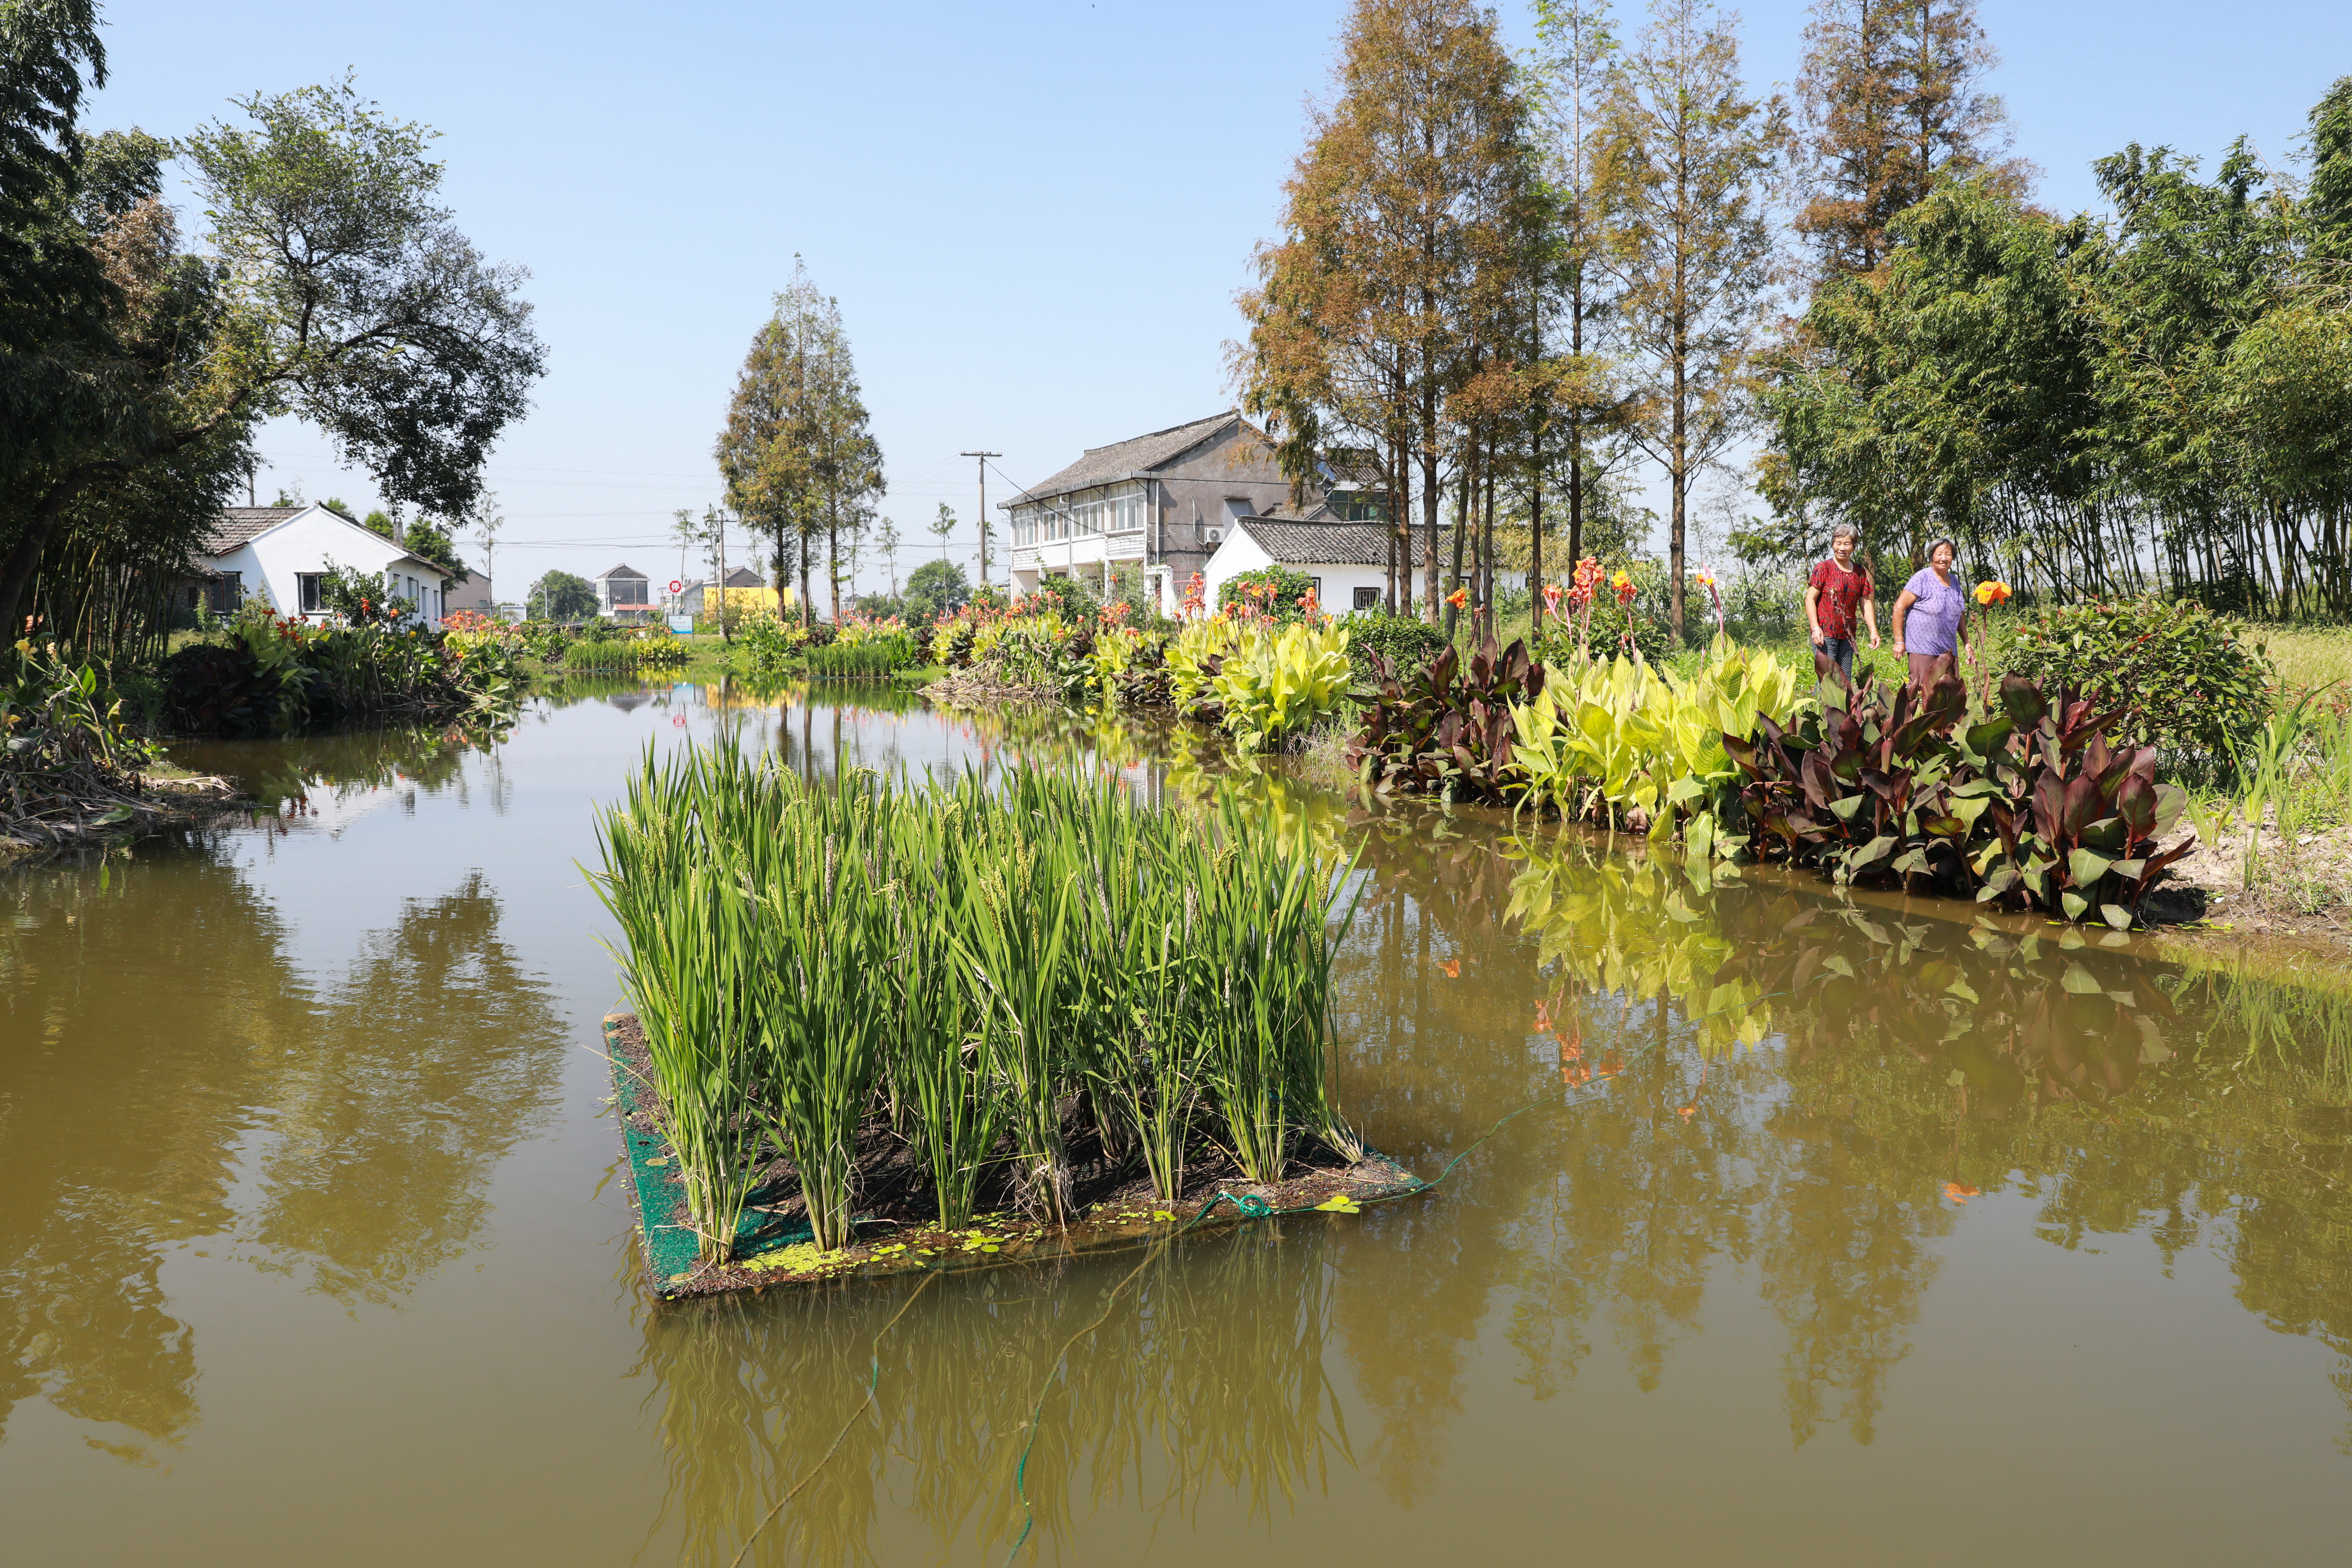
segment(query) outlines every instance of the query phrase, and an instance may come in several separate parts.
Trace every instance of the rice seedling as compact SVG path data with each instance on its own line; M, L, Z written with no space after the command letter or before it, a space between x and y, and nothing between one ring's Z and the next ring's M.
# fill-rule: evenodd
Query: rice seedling
M842 1246L856 1223L860 1157L893 1139L925 1177L942 1225L968 1225L990 1180L1009 1176L1013 1197L1048 1224L1072 1217L1074 1139L1115 1169L1139 1163L1157 1196L1177 1196L1188 1164L1221 1146L1251 1181L1273 1183L1308 1138L1353 1161L1362 1151L1332 1100L1327 1062L1332 955L1352 912L1343 867L1230 803L1205 820L1138 807L1108 782L1018 768L993 791L974 776L911 784L861 772L814 784L724 742L649 761L601 826L605 868L594 881L622 928L625 963L706 1257L724 1258L740 1209L767 1160L790 1157L820 1247Z
M703 1258L728 1258L743 1209L757 1179L756 1150L761 1125L753 1111L757 985L741 932L740 888L727 869L706 859L691 838L694 796L676 767L655 768L650 760L627 786L626 805L598 824L605 874L591 880L621 931L625 982L637 1013L669 1142L677 1162L688 1216Z

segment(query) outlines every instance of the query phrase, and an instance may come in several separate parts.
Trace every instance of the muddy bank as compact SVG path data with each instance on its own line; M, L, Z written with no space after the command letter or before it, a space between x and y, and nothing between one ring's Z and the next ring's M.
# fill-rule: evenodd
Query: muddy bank
M212 775L145 773L139 775L137 792L109 790L12 814L10 799L0 795L0 866L49 854L81 849L204 819L226 812L252 809L257 804L226 779Z

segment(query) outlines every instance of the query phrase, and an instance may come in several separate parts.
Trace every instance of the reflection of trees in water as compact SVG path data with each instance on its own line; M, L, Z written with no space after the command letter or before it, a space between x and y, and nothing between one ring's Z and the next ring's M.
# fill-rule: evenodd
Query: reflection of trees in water
M159 1274L167 1251L204 1238L265 1268L288 1271L301 1254L321 1287L343 1300L395 1301L479 1228L489 1167L553 1095L562 1036L550 997L498 938L496 901L477 883L407 908L394 926L368 937L355 966L320 1000L288 962L282 921L222 858L197 849L111 857L103 890L97 858L0 879L0 1094L11 1175L0 1188L0 1415L36 1394L82 1420L122 1425L150 1442L175 1444L196 1419L196 1327L172 1315ZM273 1130L282 1142L264 1148L260 1207L242 1215L231 1205L246 1143Z
M240 1233L310 1264L313 1284L341 1301L391 1302L467 1246L487 1217L488 1175L507 1152L540 1126L551 1103L565 1033L552 994L499 936L499 905L478 872L440 899L407 901L394 925L363 938L360 954L325 998L315 1023L275 1074L269 1090L276 1138L261 1165L262 1202Z
M469 757L486 758L491 809L503 814L510 794L498 760L498 748L513 728L510 716L481 713L434 725L393 725L335 733L264 741L177 742L171 749L173 760L192 770L230 777L248 795L272 807L322 788L340 798L401 785L432 795L454 788L460 799L471 800L465 765Z
M855 1287L647 1310L639 1373L654 1377L672 1476L660 1522L682 1534L681 1562L724 1562L845 1430L839 1452L761 1535L751 1561L782 1563L874 1561L869 1537L879 1516L905 1513L923 1521L942 1556L956 1543L1007 1545L1026 1521L1013 1481L1033 1407L1071 1336L1103 1319L1070 1350L1066 1378L1053 1379L1025 1468L1025 1493L1037 1520L1033 1542L1069 1545L1083 1510L1136 1502L1149 1513L1186 1517L1211 1495L1245 1495L1254 1517L1268 1517L1303 1489L1320 1489L1331 1458L1353 1463L1326 1369L1333 1289L1324 1226L1315 1222L1181 1242L1119 1292L1142 1252L960 1276L935 1281L882 1341L874 1412L859 1415L871 1343L916 1286Z
M1339 1303L1351 1365L1383 1418L1374 1462L1391 1494L1409 1500L1441 1452L1460 1363L1497 1287L1512 1293L1507 1333L1538 1398L1562 1388L1605 1331L1644 1388L1656 1385L1674 1342L1699 1326L1706 1285L1723 1263L1753 1262L1762 1299L1784 1324L1785 1404L1797 1442L1830 1424L1869 1442L1956 1212L1950 1199L2020 1182L2041 1201L2044 1238L2070 1247L2101 1235L2146 1233L2168 1254L2201 1239L2238 1273L2241 1300L2277 1327L2352 1347L2352 1227L2346 1197L2352 1007L2294 990L2294 1028L2261 1024L2260 982L2198 977L2127 942L2018 922L1964 922L1948 908L1854 902L1787 879L1709 888L1673 861L1593 856L1580 841L1506 845L1478 820L1423 812L1371 825L1362 842L1375 882L1342 968L1343 1100L1377 1143L1421 1160L1467 1144L1493 1118L1539 1093L1582 1101L1565 1114L1539 1111L1483 1150L1425 1215L1384 1217L1397 1248L1380 1287L1402 1310ZM1537 950L1539 975L1506 955L1522 939ZM1770 1029L1786 1047L1748 1051Z

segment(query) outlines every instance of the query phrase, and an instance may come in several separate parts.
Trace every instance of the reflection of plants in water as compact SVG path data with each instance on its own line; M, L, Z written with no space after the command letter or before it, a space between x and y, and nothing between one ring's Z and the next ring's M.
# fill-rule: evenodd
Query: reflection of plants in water
M1558 964L1579 994L1617 994L1633 1002L1675 1000L1696 1025L1703 1047L1718 1052L1759 1044L1772 1026L1767 987L1750 975L1721 976L1733 953L1704 892L1654 858L1612 854L1578 836L1563 835L1548 842L1522 839L1507 852L1521 865L1512 880L1507 917L1537 943L1538 964Z
M500 1158L536 1127L551 1100L565 1032L546 982L525 969L499 932L500 904L478 871L443 897L405 902L394 924L363 937L360 952L306 1030L310 1047L289 1060L270 1084L276 1137L261 1163L260 1203L239 1231L278 1251L277 1272L308 1263L313 1287L341 1301L389 1302L464 1248L487 1220L488 1175ZM352 1170L367 1173L363 1184L347 1179Z
M320 786L345 795L404 784L436 793L459 776L469 755L492 753L513 728L510 714L473 714L447 723L393 726L263 742L197 742L173 745L173 759L195 771L219 773L234 778L247 794L270 806L299 799Z
M845 1423L863 1402L869 1343L916 1285L720 1300L649 1313L638 1373L656 1379L670 1479L662 1521L683 1533L679 1561L727 1563L781 1497L824 1459L817 1475L756 1539L748 1561L780 1563L867 1561L877 1513L906 1510L927 1523L943 1557L959 1542L1010 1543L1026 1521L1013 1478L1033 1406L1072 1332L1108 1310L1103 1323L1071 1350L1065 1380L1053 1382L1023 1477L1037 1539L1070 1545L1081 1500L1097 1509L1124 1501L1182 1515L1214 1495L1244 1493L1255 1518L1319 1483L1331 1458L1353 1464L1328 1372L1333 1283L1319 1225L1286 1235L1270 1226L1182 1243L1119 1294L1136 1253L961 1276L935 1283L881 1342L874 1415Z

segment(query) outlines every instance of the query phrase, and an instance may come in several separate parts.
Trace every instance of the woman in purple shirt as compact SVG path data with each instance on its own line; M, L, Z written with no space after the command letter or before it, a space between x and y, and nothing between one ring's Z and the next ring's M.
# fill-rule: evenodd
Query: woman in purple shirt
M1965 638L1968 612L1967 593L1951 574L1957 548L1951 540L1937 540L1929 549L1929 567L1914 574L1898 595L1893 612L1893 652L1897 658L1907 655L1910 682L1923 696L1940 681L1956 676L1957 654Z

